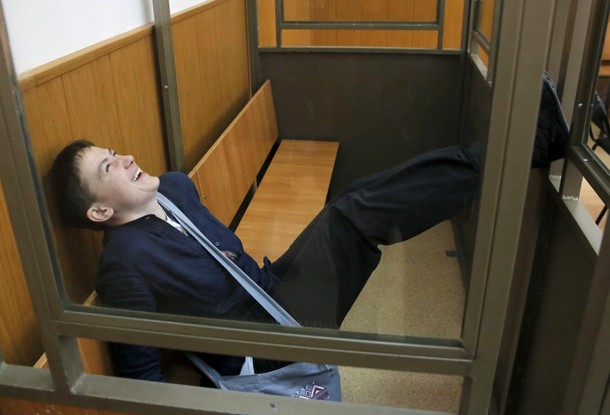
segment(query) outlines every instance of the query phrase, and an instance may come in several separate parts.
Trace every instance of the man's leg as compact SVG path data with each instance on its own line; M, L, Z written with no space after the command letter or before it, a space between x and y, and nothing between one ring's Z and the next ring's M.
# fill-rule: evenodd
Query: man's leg
M433 151L401 164L387 171L355 181L330 203L306 229L289 249L271 268L281 279L275 293L278 300L288 308L298 320L307 325L336 326L340 324L380 260L380 252L377 246L406 240L449 218L467 205L478 189L483 157L483 145L479 143L468 147L452 147ZM545 74L542 87L542 94L532 162L532 167L547 167L551 161L564 157L569 132L552 79Z
M305 325L335 327L340 324L380 260L378 245L399 242L410 238L449 218L465 207L478 188L482 151L482 145L476 145L467 148L453 147L433 151L401 164L387 171L358 180L349 186L339 196L329 203L282 257L271 266L271 270L281 279L274 293L274 297Z

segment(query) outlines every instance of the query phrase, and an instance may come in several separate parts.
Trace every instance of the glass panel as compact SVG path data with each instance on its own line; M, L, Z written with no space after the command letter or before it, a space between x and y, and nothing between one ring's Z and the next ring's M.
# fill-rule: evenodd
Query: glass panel
M386 1L321 0L314 1L286 0L284 4L284 21L289 22L312 22L343 23L348 22L373 23L423 23L428 24L437 22L437 2L420 0L415 2L400 0ZM370 47L421 48L436 49L438 45L439 30L417 30L403 29L381 30L377 29L365 30L332 30L320 28L306 29L283 29L281 47L308 46ZM462 45L462 30L464 19L465 0L445 0L442 47L446 49L460 49ZM257 0L259 47L277 47L275 0Z
M438 109L445 105L455 109L461 107L462 73L441 68L457 82L448 82L432 69L432 77L416 62L398 81L380 78L373 71L364 79L381 85L377 102L400 109L390 143L379 152L376 132L353 139L348 167L356 180L335 191L336 197L279 258L261 268L242 248L226 221L215 220L200 203L200 198L212 210L204 193L198 194L192 185L206 178L166 175L162 126L153 44L149 31L142 31L133 42L121 41L117 47L105 45L101 53L93 47L77 57L78 65L70 66L70 57L55 65L30 72L21 77L23 100L38 169L45 178L58 151L72 139L84 137L97 143L93 148L85 143L75 159L77 181L61 180L58 190L67 190L82 203L79 214L91 225L110 224L108 232L74 230L61 224L58 216L71 212L61 207L52 212L68 300L81 304L95 287L106 306L174 315L189 315L229 320L271 322L270 318L184 230L177 226L175 217L156 203L155 194L159 185L200 226L225 256L236 263L304 325L359 333L393 335L402 343L409 336L439 339L460 337L465 298L464 271L460 269L461 249L451 223L453 215L475 210L483 151L481 146L440 148L458 141L461 122L455 111L438 118ZM231 1L204 8L199 17L192 11L173 26L184 135L194 166L248 100L249 85L243 2ZM377 113L367 101L362 109L348 94L340 109L353 111L335 126L353 123L362 118L385 129L387 111ZM228 171L223 163L209 171L220 172L220 179L237 176L259 149L244 151L239 143L230 147L241 158ZM225 36L228 24L202 25L202 21L213 23L219 15L239 23L239 36ZM477 126L464 125L468 137L481 142L487 139ZM292 213L281 197L272 200L272 209ZM435 40L438 35L415 30L404 35ZM488 103L473 94L469 107L486 108ZM351 94L367 83L348 78ZM437 394L428 391L424 408L437 403ZM362 39L388 34L380 31L361 33ZM380 403L384 405L411 405L399 399ZM232 198L234 187L226 185L223 197ZM456 400L442 410L458 411ZM271 127L256 119L255 126L264 129ZM433 95L422 83L438 88ZM213 213L223 217L228 213L221 208ZM486 124L485 112L475 122ZM416 377L426 384L433 377ZM281 235L286 229L278 226L274 231ZM95 341L80 345L98 347ZM460 380L449 389L459 390ZM91 312L104 313L100 306ZM477 221L475 213L466 220ZM226 40L232 47L222 48ZM279 181L285 189L290 183Z
M378 406L404 408L411 408L424 411L432 411L453 414L457 414L459 410L463 381L462 377L442 375L346 367L339 367L342 378L343 398L345 402L374 405Z
M493 32L493 22L494 8L495 0L479 0L478 4L478 19L476 27L485 37L489 42L492 38Z
M436 49L438 40L438 31L410 30L315 30L284 30L282 33L282 43L284 47L295 46L327 46L350 47L375 47L425 49Z
M601 199L593 189L587 180L583 179L579 196L579 198L593 219L601 230L604 229L607 222L607 214L605 205ZM609 161L610 159L607 154L599 154L605 162Z
M610 33L606 29L605 34L605 39L601 53L601 57L599 61L599 71L596 78L595 87L595 91L593 99L590 127L586 139L587 146L592 149L595 156L602 164L609 168L608 157L610 153L610 124L608 120L608 109L610 105Z
M21 260L18 252L5 198L4 188L0 182L0 230L0 264L2 264L2 287L0 291L0 351L6 363L31 366L35 363L42 353L42 347L38 333L38 325L26 283Z
M394 245L381 247L382 253L381 261L369 279L363 290L344 320L341 330L385 334L458 339L460 336L465 298L465 290L456 250L456 244L451 221L446 221L407 241Z
M395 22L434 22L437 18L437 1L421 0L408 1L400 0L396 1L378 0L284 0L284 17L286 21L338 21Z

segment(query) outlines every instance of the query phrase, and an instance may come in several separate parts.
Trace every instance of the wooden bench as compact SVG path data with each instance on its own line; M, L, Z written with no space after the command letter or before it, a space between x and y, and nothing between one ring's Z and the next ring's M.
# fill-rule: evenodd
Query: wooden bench
M272 262L285 251L299 234L324 206L338 148L338 142L290 140L283 139L280 144L263 178L237 227L236 232L244 244L245 250L262 265L262 258L267 255ZM259 90L200 161L189 174L196 185L203 202L210 211L226 225L230 224L255 182L258 174L278 138L278 130L271 85L268 80Z
M281 140L260 184L257 184L257 177L277 143L279 135L271 85L268 80L252 98L189 174L198 189L202 201L211 212L227 226L231 223L250 193L255 191L236 230L236 234L242 239L245 250L262 265L262 260L265 255L273 261L282 254L325 204L338 146L337 142L294 140ZM109 375L113 373L108 350L105 342L92 339L78 339L85 371L92 374ZM3 415L23 415L43 413L48 404L3 399ZM167 380L177 383L197 384L199 375L191 369L186 361L178 361L166 369ZM82 414L82 409L61 407L59 414ZM84 304L95 306L97 299L94 291ZM44 354L34 367L48 367ZM111 413L104 411L87 410L92 415L105 415Z

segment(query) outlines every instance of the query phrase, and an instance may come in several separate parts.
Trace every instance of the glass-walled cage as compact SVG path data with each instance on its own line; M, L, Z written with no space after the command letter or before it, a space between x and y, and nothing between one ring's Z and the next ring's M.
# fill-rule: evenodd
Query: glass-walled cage
M540 78L554 50L561 50L562 69L581 59L577 52L551 47L570 44L572 33L564 33L557 9L579 3L564 1L368 0L210 0L171 15L169 1L153 0L154 22L24 73L15 74L6 29L12 25L5 1L2 43L2 188L8 212L2 228L11 278L6 315L21 315L20 325L9 326L0 377L1 413L45 410L51 404L129 413L311 413L486 413L492 404L494 383L506 383L511 374L497 372L520 236L538 110ZM377 55L380 66L392 61L400 74L391 82L369 73L360 78L377 87L377 100L364 106L371 122L401 124L400 114L381 118L376 107L387 113L402 105L413 124L394 140L391 147L350 158L350 150L376 141L339 137L343 160L333 175L365 173L373 159L394 156L406 147L410 158L430 148L411 143L434 129L425 123L446 96L454 106L444 109L438 123L446 130L449 144L487 143L472 190L460 218L448 216L424 233L391 239L397 244L379 244L379 262L368 268L318 275L314 259L304 258L299 264L321 285L292 287L292 298L307 298L312 315L326 308L338 315L339 306L321 302L353 286L353 275L364 275L339 321L303 323L303 327L281 327L264 319L185 312L188 301L175 283L176 299L164 309L159 294L131 308L103 306L95 277L106 241L101 232L67 229L57 220L60 215L47 195L49 167L58 151L72 139L89 138L104 151L101 167L119 153L130 154L153 176L170 170L193 171L250 103L269 67L261 64L261 54L320 53L341 58L352 53ZM343 403L315 402L272 395L227 392L209 386L187 360L182 351L288 362L314 362L337 365L342 376ZM162 364L169 382L154 383L118 377L108 359L108 342L147 347L155 353L164 350ZM607 195L603 167L590 167L591 151L603 146L603 123L591 129L591 147L574 144L563 174L561 192L567 194L574 164L605 202ZM241 154L235 166L216 165L211 168L220 178L237 176L254 156L235 145L228 150ZM246 200L235 217L212 209L212 195L200 194L203 203L233 231L249 209ZM587 43L597 45L585 56L587 64L602 56L599 33L608 20L594 21ZM312 248L333 265L337 252L325 249L334 228L324 229ZM426 71L457 81L424 99L413 92L440 81ZM589 79L599 66L584 66L577 96L592 102ZM291 107L275 102L281 134ZM270 167L258 175L247 201L261 190ZM225 294L214 285L206 296L213 305ZM469 225L471 242L459 241L461 221ZM607 1L594 1L592 9L607 17ZM577 113L572 131L590 131ZM578 70L556 76L567 84L579 76ZM334 109L343 126L359 121ZM501 405L506 398L501 387L495 397ZM363 103L340 101L348 109ZM316 106L301 97L313 115ZM345 239L330 247L350 247ZM178 264L163 271L177 274ZM27 324L29 333L17 344ZM583 22L573 21L575 34ZM283 209L276 200L273 210Z

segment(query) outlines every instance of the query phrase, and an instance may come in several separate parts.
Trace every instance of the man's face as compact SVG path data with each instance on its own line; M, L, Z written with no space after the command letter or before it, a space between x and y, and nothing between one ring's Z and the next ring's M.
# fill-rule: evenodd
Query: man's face
M100 211L88 211L89 218L94 221L106 221L112 217L116 220L121 218L136 217L149 213L146 209L156 200L156 194L159 183L158 177L148 175L139 168L132 157L119 155L113 150L96 147L90 147L83 150L81 161L78 166L80 170L80 177L87 186L95 201L92 207Z

